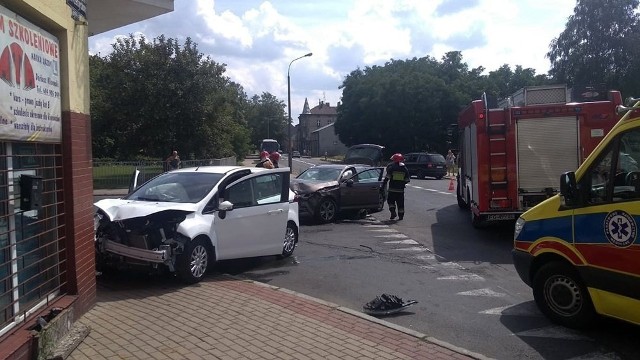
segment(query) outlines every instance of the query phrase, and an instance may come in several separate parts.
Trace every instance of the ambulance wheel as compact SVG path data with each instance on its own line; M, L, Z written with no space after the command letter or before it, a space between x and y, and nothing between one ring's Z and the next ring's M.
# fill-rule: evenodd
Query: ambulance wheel
M587 289L582 282L576 270L568 264L563 262L551 262L544 265L538 270L534 276L532 285L534 298L539 309L553 322L560 325L571 328L584 328L591 324L596 316L594 308Z

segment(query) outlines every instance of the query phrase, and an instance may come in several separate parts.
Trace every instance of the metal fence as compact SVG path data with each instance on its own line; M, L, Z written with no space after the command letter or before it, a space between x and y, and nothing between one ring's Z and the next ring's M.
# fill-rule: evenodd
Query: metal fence
M134 171L137 169L140 171L139 183L147 180L166 171L166 161L109 161L93 160L93 183L94 189L115 189L128 188ZM219 159L187 160L182 160L179 168L189 168L201 166L234 166L238 165L236 157L228 157Z

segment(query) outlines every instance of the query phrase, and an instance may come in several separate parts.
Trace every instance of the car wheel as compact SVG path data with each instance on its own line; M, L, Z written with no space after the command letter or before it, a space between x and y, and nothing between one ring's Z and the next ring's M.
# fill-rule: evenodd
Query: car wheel
M337 207L336 203L333 199L329 198L325 198L321 200L318 206L317 215L319 221L323 223L327 223L332 222L336 219L337 213Z
M568 264L561 262L552 262L544 265L537 271L533 279L532 285L534 298L538 307L552 322L571 328L584 328L591 324L595 318L596 314L589 294L586 288L582 283L576 270Z
M425 179L426 177L426 176L423 170L418 170L416 176L419 179Z
M385 197L383 193L381 192L380 191L378 198L378 207L374 210L377 212L383 211L385 202Z
M280 257L284 258L288 257L292 255L295 249L298 239L298 232L293 222L288 222L285 234L282 253Z
M190 284L196 283L202 280L206 273L209 263L212 258L208 245L202 236L191 241L186 244L183 253L179 255L177 259L176 270L179 276L183 282Z

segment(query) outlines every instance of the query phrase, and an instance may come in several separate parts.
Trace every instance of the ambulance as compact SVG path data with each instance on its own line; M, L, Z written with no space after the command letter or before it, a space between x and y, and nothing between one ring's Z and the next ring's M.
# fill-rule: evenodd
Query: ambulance
M585 328L599 316L609 317L640 325L640 241L638 237L640 212L640 99L629 99L633 106L617 106L622 117L575 172L567 172L561 175L559 193L523 213L515 223L513 258L515 267L521 279L532 288L534 299L539 308L552 322L572 328Z

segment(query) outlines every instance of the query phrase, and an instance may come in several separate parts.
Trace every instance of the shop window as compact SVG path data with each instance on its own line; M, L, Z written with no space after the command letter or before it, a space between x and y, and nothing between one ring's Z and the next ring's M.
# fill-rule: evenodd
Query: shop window
M62 216L62 160L60 144L0 142L0 335L21 321L29 314L60 293L62 283L62 262L65 257L60 217ZM33 176L42 179L42 192L39 206L29 209L21 209L20 176Z

